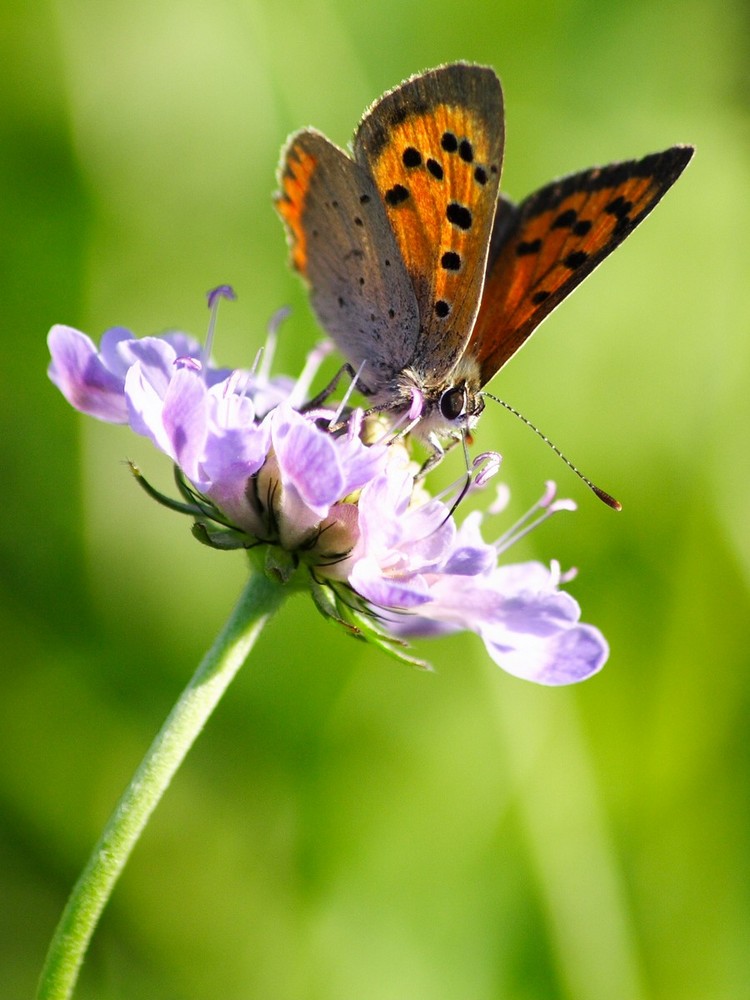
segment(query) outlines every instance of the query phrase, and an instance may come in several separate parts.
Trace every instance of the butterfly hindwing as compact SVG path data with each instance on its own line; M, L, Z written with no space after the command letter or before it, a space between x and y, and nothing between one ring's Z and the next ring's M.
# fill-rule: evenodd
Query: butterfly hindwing
M568 176L542 188L516 206L503 198L499 200L482 300L468 350L480 363L482 384L486 383L527 339L536 327L602 260L618 246L649 213L682 172L693 154L692 146L675 146L661 153Z
M368 172L380 194L418 302L421 328L415 356L421 370L439 378L447 373L464 350L478 310L497 197L503 151L504 130L502 92L496 75L490 68L457 63L415 77L383 96L365 115L354 137L354 159Z
M312 303L320 322L355 368L366 361L359 385L365 392L376 392L410 362L415 350L420 323L416 298L378 192L365 170L318 132L307 129L292 135L282 154L276 207L286 225L293 264L310 285Z

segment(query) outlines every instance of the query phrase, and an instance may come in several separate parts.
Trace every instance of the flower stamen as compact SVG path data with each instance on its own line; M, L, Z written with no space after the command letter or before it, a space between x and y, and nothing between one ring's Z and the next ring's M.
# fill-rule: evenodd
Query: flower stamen
M578 507L572 499L562 499L554 501L557 488L553 481L548 481L544 493L540 499L528 510L505 532L494 542L494 547L498 554L503 553L556 513L563 511L574 511Z
M210 315L205 344L202 354L204 365L207 369L212 352L214 335L218 310L218 306L221 299L226 299L230 301L236 300L236 294L230 285L225 284L216 287L207 293L207 301L210 311Z
M302 409L307 399L312 382L326 357L334 350L334 344L329 340L322 340L307 355L303 369L297 380L288 398L289 404L296 409Z
M291 313L291 307L284 306L274 312L267 324L266 342L259 350L258 354L251 370L255 374L262 380L266 381L270 380L271 369L275 355L278 339L278 332L281 325Z
M334 415L329 424L330 431L339 421L353 392L366 364L366 360L363 360L350 382L338 407Z

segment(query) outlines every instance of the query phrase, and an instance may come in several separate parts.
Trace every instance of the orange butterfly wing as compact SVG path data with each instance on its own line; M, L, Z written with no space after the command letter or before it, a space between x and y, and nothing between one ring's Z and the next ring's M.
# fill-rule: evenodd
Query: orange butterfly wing
M420 331L413 363L439 381L464 352L478 309L496 206L504 142L503 98L499 80L492 69L458 62L414 77L379 99L364 116L353 141L354 159L368 172L380 194L419 305Z
M565 177L540 189L516 206L502 197L499 201L481 304L467 352L479 362L483 386L514 355L544 318L644 219L683 171L695 151L690 146L676 146L636 161L627 161Z

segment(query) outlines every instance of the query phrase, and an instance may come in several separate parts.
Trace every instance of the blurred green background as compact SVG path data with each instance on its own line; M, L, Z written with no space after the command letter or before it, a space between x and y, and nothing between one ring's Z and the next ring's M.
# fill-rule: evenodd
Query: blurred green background
M575 690L536 689L501 673L471 634L420 646L438 668L433 675L410 670L343 637L297 597L273 620L150 823L106 911L80 982L78 997L189 1000L696 1000L750 997L748 528L750 67L747 4L706 0L552 2L256 0L6 3L0 38L0 264L4 358L0 371L0 467L3 473L0 737L0 996L30 998L48 941L70 888L124 785L239 593L245 570L242 555L211 552L192 542L188 524L147 500L122 463L132 457L164 489L170 486L169 464L128 432L75 414L46 380L46 331L60 320L98 337L110 325L128 325L141 335L176 326L204 335L204 290L231 281L240 299L221 311L216 355L226 364L249 365L273 310L286 303L295 309L282 334L276 370L296 372L317 334L270 203L279 148L290 130L311 123L343 145L367 103L411 73L456 57L491 63L503 79L508 114L504 191L517 198L562 173L691 141L699 148L693 164L644 226L555 315L492 387L537 423L592 477L625 503L621 516L602 507L529 432L500 410L484 414L476 448L499 448L518 512L554 477L581 508L538 531L513 557L556 558L581 570L570 589L611 642L612 658L601 675Z

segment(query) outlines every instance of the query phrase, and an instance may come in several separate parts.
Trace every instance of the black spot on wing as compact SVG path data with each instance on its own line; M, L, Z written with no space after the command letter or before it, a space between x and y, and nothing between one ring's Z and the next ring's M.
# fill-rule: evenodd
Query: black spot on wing
M471 228L472 222L472 212L466 207L457 202L450 202L446 211L446 218L455 226L463 230L467 230Z
M619 219L628 216L633 206L631 202L620 195L607 204L603 210L607 213L615 216Z
M589 258L589 254L582 250L572 252L564 258L563 263L569 270L575 270L582 266Z
M438 180L442 180L444 176L443 166L437 161L435 159L429 158L426 162L426 166L430 174Z
M472 145L469 140L464 138L460 142L458 148L458 152L461 159L468 163L473 162L474 154Z
M441 265L444 270L457 271L461 268L461 259L458 253L451 251L446 251L441 258Z
M520 241L515 248L515 253L519 257L537 253L541 250L542 244L541 238L537 238L531 241Z
M552 223L551 229L566 228L571 228L577 220L577 214L576 210L571 208L566 210L557 216Z
M592 221L584 219L579 219L577 211L573 207L565 210L555 217L551 225L551 230L568 228L574 235L581 236L586 235L592 227Z
M446 152L453 153L458 150L458 138L451 132L446 131L441 138L441 146Z
M396 184L385 193L385 202L390 206L396 206L401 204L409 198L409 190L400 184Z

